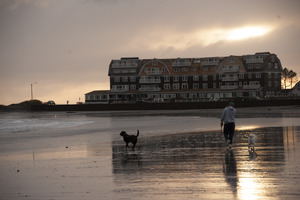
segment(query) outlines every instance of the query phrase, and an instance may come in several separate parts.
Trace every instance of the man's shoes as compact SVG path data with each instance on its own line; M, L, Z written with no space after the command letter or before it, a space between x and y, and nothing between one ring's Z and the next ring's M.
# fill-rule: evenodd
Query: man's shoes
M226 145L229 146L230 144L230 140L227 140Z

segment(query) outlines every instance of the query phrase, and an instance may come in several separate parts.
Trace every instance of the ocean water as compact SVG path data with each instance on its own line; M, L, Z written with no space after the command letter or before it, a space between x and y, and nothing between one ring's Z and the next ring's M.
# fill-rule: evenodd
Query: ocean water
M222 110L185 110L183 111L131 111L91 112L46 112L30 113L26 112L20 113L0 113L0 138L18 138L52 136L62 136L76 134L87 134L92 133L114 135L123 130L134 135L138 129L143 136L152 135L160 135L206 131L220 131L220 117ZM270 127L299 126L300 112L292 115L281 114L280 111L266 115L262 115L263 111L258 108L257 112L249 112L249 110L241 110L236 119L236 129L250 129L264 127Z

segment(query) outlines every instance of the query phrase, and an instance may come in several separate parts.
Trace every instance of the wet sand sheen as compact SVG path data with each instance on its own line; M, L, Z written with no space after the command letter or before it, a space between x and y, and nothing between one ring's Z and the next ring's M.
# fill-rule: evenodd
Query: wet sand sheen
M63 144L69 141L68 146L63 145L59 148L38 150L26 153L2 154L0 158L1 179L0 190L1 198L6 199L270 199L279 198L296 199L300 197L300 172L298 168L300 163L299 156L300 127L274 127L236 131L233 150L229 151L225 146L224 139L220 137L220 133L215 131L175 134L155 136L140 137L135 151L127 150L121 138L113 139L111 143L103 143L100 136L96 134L85 136L72 136L72 143L69 137L63 138L55 138L51 141ZM249 153L247 146L247 133L255 133L258 137L256 153ZM42 138L40 142L46 142Z

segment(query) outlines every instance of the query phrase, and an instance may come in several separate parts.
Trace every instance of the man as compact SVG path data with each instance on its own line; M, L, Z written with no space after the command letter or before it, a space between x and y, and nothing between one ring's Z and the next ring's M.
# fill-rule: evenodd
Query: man
M228 145L230 149L232 147L232 143L235 129L235 119L236 109L232 106L234 106L234 103L233 102L229 102L229 106L224 109L222 114L221 117L221 127L222 127L224 123L224 136L226 141L227 147Z

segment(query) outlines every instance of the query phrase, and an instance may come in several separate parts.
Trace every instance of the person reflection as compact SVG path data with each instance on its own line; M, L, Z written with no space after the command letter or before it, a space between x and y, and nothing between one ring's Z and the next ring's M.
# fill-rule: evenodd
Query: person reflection
M223 170L226 182L228 182L228 183L230 186L234 196L235 198L237 195L237 188L238 180L237 171L236 162L233 151L231 150L226 150L225 155L225 157L223 163Z

